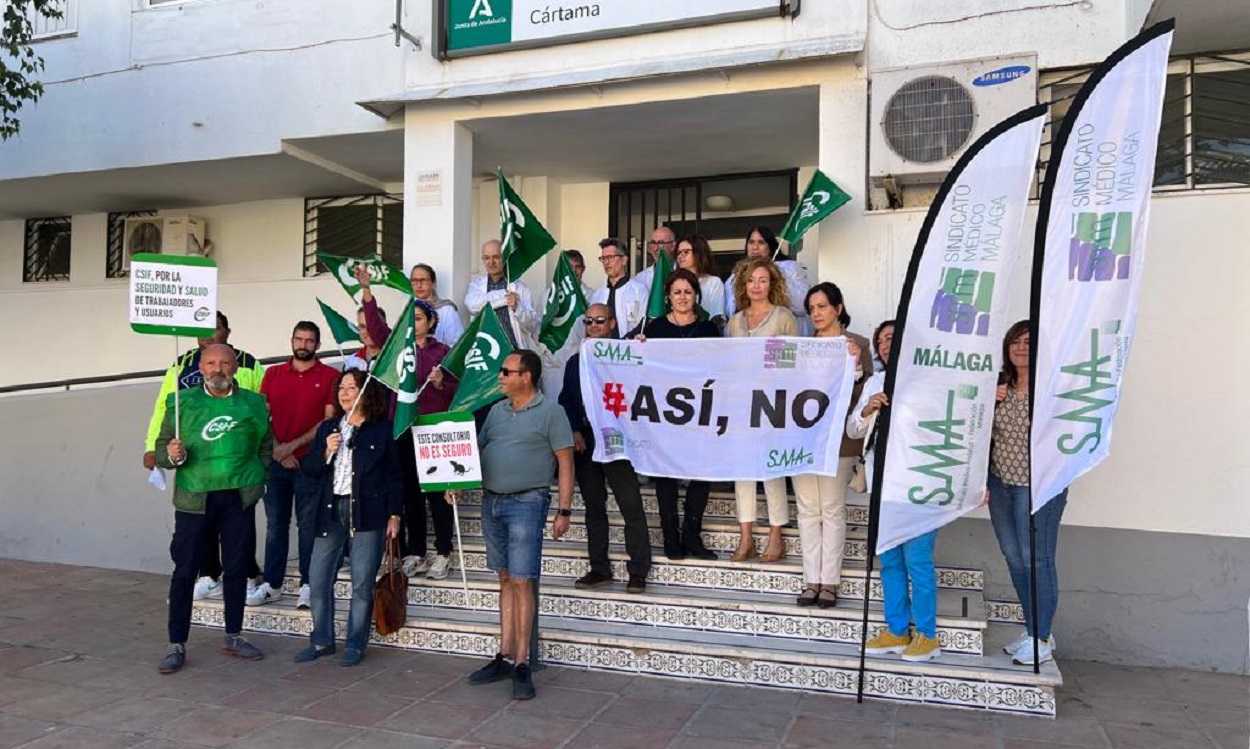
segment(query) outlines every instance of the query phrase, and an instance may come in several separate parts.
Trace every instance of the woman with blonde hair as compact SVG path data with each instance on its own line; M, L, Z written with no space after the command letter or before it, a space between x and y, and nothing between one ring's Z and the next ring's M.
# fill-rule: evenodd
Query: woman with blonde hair
M728 320L726 331L727 337L770 337L799 335L796 319L789 309L790 302L785 281L775 263L764 257L748 257L736 264L733 275L733 293L738 311ZM760 559L765 562L779 561L786 556L781 530L789 518L785 478L776 478L763 481L767 502L770 528L767 547ZM735 481L735 488L740 534L738 547L731 557L731 561L745 561L759 556L752 539L752 527L757 518L756 481Z

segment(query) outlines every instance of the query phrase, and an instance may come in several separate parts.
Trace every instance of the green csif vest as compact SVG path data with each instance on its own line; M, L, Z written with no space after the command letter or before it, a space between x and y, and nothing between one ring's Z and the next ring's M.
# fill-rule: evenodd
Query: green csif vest
M215 398L200 388L184 390L181 395L181 432L187 453L187 461L176 470L176 486L186 492L201 493L229 489L244 489L263 485L266 480L266 468L259 455L261 443L268 430L269 415L265 397L239 388L229 397Z

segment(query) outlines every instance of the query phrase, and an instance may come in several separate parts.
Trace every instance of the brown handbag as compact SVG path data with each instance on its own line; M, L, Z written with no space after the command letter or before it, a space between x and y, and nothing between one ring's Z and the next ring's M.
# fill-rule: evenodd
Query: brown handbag
M385 636L397 631L404 626L406 619L407 594L408 580L398 563L398 549L399 543L397 538L387 538L382 563L384 573L376 583L374 594L374 619L376 630L380 635Z

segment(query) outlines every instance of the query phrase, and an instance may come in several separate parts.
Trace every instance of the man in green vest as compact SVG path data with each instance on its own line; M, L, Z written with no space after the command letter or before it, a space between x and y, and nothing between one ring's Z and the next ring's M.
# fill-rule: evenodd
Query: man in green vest
M168 625L170 648L157 669L164 674L177 672L185 663L185 645L189 635L193 590L204 552L205 540L219 534L226 636L222 652L246 660L260 660L264 654L241 636L246 589L247 564L255 541L254 505L262 495L273 443L266 398L235 385L238 363L235 351L228 345L215 343L204 347L200 360L203 386L181 390L179 433L175 433L175 406L171 395L155 446L157 465L176 470L174 494L175 526L170 550L175 567L170 583Z

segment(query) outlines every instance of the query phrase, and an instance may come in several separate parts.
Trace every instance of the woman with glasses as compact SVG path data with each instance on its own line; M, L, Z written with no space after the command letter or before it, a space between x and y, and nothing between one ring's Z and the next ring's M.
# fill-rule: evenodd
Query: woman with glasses
M683 519L679 519L678 504L679 479L664 477L655 477L655 485L660 514L665 555L671 560L680 560L688 556L699 559L714 560L718 555L705 547L701 534L704 514L708 502L710 487L707 481L690 480L687 488ZM664 290L671 309L665 316L649 320L638 340L665 339L720 338L720 328L712 321L699 319L696 309L701 299L700 284L694 273L684 268L677 268L665 279Z
M719 326L723 326L726 318L725 309L725 291L723 281L712 274L714 269L712 254L708 241L704 236L696 234L684 237L678 242L675 255L677 267L689 271L697 277L701 293L699 305L707 314L711 320Z
M790 300L785 281L777 265L765 257L752 256L740 261L735 268L733 276L733 293L738 311L728 320L725 334L730 337L774 337L799 335L795 316L789 311ZM785 477L763 481L769 516L769 535L767 548L761 557L757 552L752 535L752 528L757 518L756 481L735 481L735 488L740 534L738 548L731 557L731 561L745 561L759 556L762 562L776 562L786 557L781 528L787 524L789 516Z
M392 435L392 423L387 417L389 406L388 391L379 386L366 388L367 374L359 370L346 370L340 375L336 384L336 416L320 424L311 447L300 462L304 473L321 481L310 570L311 602L313 625L309 646L295 655L295 662L311 661L334 653L334 583L345 555L349 555L352 589L342 666L355 666L361 662L370 635L375 581L381 560L384 539L398 538L403 508L403 482L399 456Z
M438 320L436 339L449 347L453 347L465 330L456 304L448 299L440 298L437 293L436 274L432 267L424 263L418 263L411 268L410 281L416 298L427 303L435 310Z

